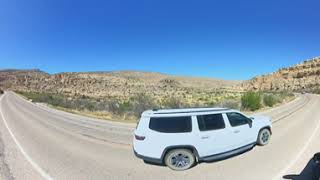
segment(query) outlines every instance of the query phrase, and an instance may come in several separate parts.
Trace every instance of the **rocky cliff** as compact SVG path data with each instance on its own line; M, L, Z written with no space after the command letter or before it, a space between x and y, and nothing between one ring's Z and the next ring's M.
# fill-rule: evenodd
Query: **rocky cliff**
M273 73L266 75L256 77L250 80L246 81L242 83L242 87L245 89L270 91L302 91L311 92L315 90L320 88L320 56L303 62L288 68L283 68Z

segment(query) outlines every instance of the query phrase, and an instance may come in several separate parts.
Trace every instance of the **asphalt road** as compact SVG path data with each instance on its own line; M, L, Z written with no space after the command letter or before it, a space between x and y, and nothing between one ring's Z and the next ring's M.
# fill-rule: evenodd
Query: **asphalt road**
M246 153L226 160L213 163L202 163L187 171L181 172L175 172L165 167L145 164L134 156L131 145L133 129L135 125L102 121L62 112L29 102L14 93L6 93L0 99L0 179L64 179L73 180L90 179L94 180L131 179L197 179L238 180L273 180L282 179L282 176L299 174L304 169L314 152L320 151L320 107L320 97L315 95L304 95L285 105L260 113L273 117L273 136L270 144L265 147L257 147Z

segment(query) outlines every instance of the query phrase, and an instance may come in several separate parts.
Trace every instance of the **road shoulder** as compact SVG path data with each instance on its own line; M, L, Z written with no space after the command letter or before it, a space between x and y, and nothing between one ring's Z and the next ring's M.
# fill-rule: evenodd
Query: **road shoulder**
M3 158L3 163L2 165L0 161L1 169L3 164L4 165L1 174L0 179L10 180L17 179L25 179L40 180L42 179L39 175L32 167L28 161L27 161L14 142L9 132L4 123L4 120L2 116L0 116L0 141L1 146L2 146L0 150L1 152L1 158ZM5 117L5 114L2 109L3 98L4 94L0 98L0 114L3 114Z

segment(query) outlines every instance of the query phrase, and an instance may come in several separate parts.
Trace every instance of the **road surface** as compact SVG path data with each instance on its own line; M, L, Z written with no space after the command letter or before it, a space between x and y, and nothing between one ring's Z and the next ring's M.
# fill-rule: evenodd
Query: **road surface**
M249 180L277 180L286 175L299 174L315 152L320 151L320 110L320 97L315 95L304 95L287 104L262 113L273 118L273 136L270 144L265 147L257 147L246 153L226 160L213 163L202 163L189 170L181 172L175 172L165 167L145 164L134 156L131 144L134 125L97 120L63 112L32 103L11 92L1 96L0 105L0 179L30 179L34 180L41 179L60 179L75 180L90 179L94 180L133 179L186 179Z

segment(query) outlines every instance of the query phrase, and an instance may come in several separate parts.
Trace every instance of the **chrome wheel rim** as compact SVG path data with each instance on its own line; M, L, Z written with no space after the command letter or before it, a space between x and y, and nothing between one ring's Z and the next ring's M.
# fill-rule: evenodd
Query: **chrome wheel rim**
M264 130L261 135L261 142L265 144L268 143L270 136L270 135L269 131L265 130Z
M174 154L171 158L170 161L172 166L173 166L180 169L187 167L190 163L190 157L188 155L181 153L176 153L178 154Z

